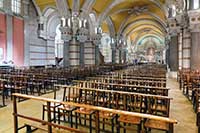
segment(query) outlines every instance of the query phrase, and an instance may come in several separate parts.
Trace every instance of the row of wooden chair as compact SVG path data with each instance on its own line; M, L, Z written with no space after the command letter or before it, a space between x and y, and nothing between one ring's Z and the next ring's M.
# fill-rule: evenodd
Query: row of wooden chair
M182 90L184 95L192 102L194 110L197 114L196 116L198 117L196 118L197 122L196 125L198 126L198 130L200 133L200 72L198 70L182 69L184 70L179 70L177 76L177 81L178 79L180 89Z
M98 81L106 83L110 83L123 84L138 85L150 86L159 87L166 87L166 81L158 81L154 80L140 79L126 79L124 76L124 79L114 78L104 77L106 78L100 77L91 77L87 78L88 80L97 81Z
M46 94L46 93L51 91L54 89L53 85L57 83L62 84L70 84L71 81L75 79L81 79L87 76L93 76L97 74L97 72L101 74L108 71L109 70L120 69L126 66L120 66L112 66L110 69L110 66L94 67L79 68L65 69L58 69L54 68L54 69L50 68L44 69L45 68L25 69L1 69L0 72L0 86L1 84L0 90L0 94L2 97L2 105L0 106L6 106L6 102L5 101L9 98L7 97L11 97L11 94L16 92L24 94L29 94L33 95L38 94L36 95Z
M104 126L104 127L110 125L111 123L111 131L119 133L120 129L124 129L128 127L127 126L131 127L131 130L134 131L132 126L128 126L134 124L138 125L136 131L139 132L144 131L144 129L148 130L150 128L154 128L156 124L160 126L160 130L164 130L170 132L168 133L173 133L174 131L174 126L177 122L176 120L164 117L156 116L147 114L137 113L119 110L106 108L102 107L83 104L71 102L62 102L58 100L48 99L47 98L31 96L19 94L14 94L13 96L14 102L13 106L14 112L13 110L14 120L14 132L18 132L20 130L24 128L26 128L27 132L31 132L36 130L37 129L49 132L49 133L61 131L61 132L65 132L66 130L74 132L85 132L84 128L83 130L78 129L78 126L80 126L82 121L78 118L80 118L84 117L84 115L90 114L90 116L83 120L86 121L90 121L89 124L89 131L92 132L95 130L95 132L99 132L101 131L106 132L100 126L104 120L105 121ZM33 116L28 116L17 112L17 104L16 100L18 97L23 98L46 102L46 109L47 119L43 120L36 118ZM72 125L68 126L66 124L62 125L61 121L56 120L57 124L52 121L52 109L51 105L55 104L60 105L55 108L60 110L56 110L56 115L59 119L60 118L62 114L63 116L67 115L66 108L73 107L75 108L73 112L73 118L75 114L75 120L70 118L69 121L71 121ZM19 127L18 122L18 118L29 120L29 122L26 122L23 127ZM113 116L113 121L109 122L108 115L107 116L108 113ZM83 112L87 112L87 114L79 115L79 114ZM87 122L84 122L83 126L84 125L86 124L85 128L88 126ZM35 124L34 122L41 123L39 124ZM92 124L94 122L95 126ZM107 113L102 113L105 112Z
M164 96L168 96L168 94L169 88L161 87L148 86L140 85L121 84L109 83L98 82L90 81L73 81L77 83L76 85L81 87L92 88L102 89L109 90L123 91L132 92L148 94L160 95Z

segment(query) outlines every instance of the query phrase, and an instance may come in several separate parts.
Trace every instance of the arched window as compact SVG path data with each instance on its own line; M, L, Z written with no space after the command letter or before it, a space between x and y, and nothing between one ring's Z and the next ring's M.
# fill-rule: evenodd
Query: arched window
M198 9L199 7L199 0L193 0L194 4L193 5L193 9Z
M61 32L59 28L60 28L60 25L58 25L56 29L55 44L55 57L62 58L63 58L63 46L64 42L61 38Z
M172 17L175 17L176 15L176 6L174 5L172 5Z
M90 13L89 15L93 23L93 25L96 21L96 17L94 13Z
M3 0L0 0L0 8L3 8Z
M111 43L111 39L109 35L105 33L104 34L103 32L101 41L100 50L101 52L104 57L105 64L106 63L112 62L112 56Z
M21 12L21 0L12 0L11 7L13 13L20 14Z

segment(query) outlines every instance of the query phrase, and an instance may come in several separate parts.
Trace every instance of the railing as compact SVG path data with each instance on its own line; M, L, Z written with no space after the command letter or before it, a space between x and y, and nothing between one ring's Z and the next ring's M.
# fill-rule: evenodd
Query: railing
M18 127L18 118L21 118L37 122L39 123L48 125L48 133L52 133L52 127L55 127L67 130L77 132L81 132L77 129L76 129L52 123L51 120L51 114L50 107L51 103L60 104L68 106L72 106L80 108L84 108L88 109L95 110L95 127L96 133L100 132L99 123L99 112L102 111L112 113L119 115L124 115L132 117L138 117L143 119L147 119L156 120L168 123L169 125L169 132L172 133L174 132L174 124L177 124L177 120L169 118L157 116L152 115L148 114L137 113L119 110L117 110L106 108L95 106L83 104L76 103L70 102L63 102L59 100L56 100L47 98L32 96L22 94L18 94L16 93L14 94L13 95L13 107L14 125L14 132L17 133L17 131L24 127ZM48 118L47 121L41 120L33 117L22 115L24 114L19 114L17 111L17 98L21 98L30 99L38 101L46 102L47 104L47 114Z

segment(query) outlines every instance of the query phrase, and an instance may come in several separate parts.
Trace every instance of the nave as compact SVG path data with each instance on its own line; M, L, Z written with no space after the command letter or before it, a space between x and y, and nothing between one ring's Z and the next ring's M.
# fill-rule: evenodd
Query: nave
M175 118L178 122L179 123L174 125L174 132L176 133L176 132L180 133L184 132L188 133L197 132L196 119L196 115L194 112L191 102L183 95L181 90L179 89L179 85L176 79L171 78L167 78L167 87L165 88L170 88L169 93L169 97L172 98L170 105L170 118ZM42 118L42 104L44 104L44 102L37 102L33 100L27 100L22 102L18 103L18 112L23 113L21 114L27 115L33 117ZM0 132L13 132L14 129L13 124L13 117L14 116L10 115L13 111L12 103L8 103L10 104L5 107L0 109ZM61 89L57 92L56 97L56 99L62 100L64 91L65 90ZM54 99L54 93L51 93L47 94L41 96L43 97L50 98ZM88 126L87 128L83 126L79 126L79 129L82 129L82 131L90 132ZM25 122L26 124L26 120L23 120L19 119L19 124L20 126L24 125ZM109 130L110 126L105 124L105 129ZM152 130L152 132L162 132L159 130ZM135 126L134 130L128 131L126 132L132 132L136 130ZM92 126L96 127L95 126L95 123L93 122ZM24 130L20 130L25 133L25 128ZM66 124L64 125L70 126L70 124ZM94 128L92 132L95 132ZM120 132L123 132L122 128ZM8 123L12 123L12 124L6 124ZM38 131L41 132L41 131L42 130Z

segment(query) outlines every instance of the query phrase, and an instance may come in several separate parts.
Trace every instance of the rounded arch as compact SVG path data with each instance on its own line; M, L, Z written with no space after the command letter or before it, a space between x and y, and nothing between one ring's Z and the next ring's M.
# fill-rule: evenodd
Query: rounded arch
M111 44L112 46L111 42L112 44L112 39L110 35L106 33L103 33L102 36L100 48L100 51L104 57L104 61L107 63L113 62L112 61L112 54L111 56L112 51L111 48L112 48Z
M147 28L152 30L153 31L157 31L155 29L159 30L161 35L161 32L164 36L164 34L160 28L161 27L156 26L158 25L148 24L141 24L135 28L134 29L129 31L129 32L126 33L126 36L129 36L135 32L140 31L138 30L142 30L145 29L143 30L147 29Z
M163 28L164 29L166 29L167 25L166 22L165 22L162 20L155 14L148 12L146 13L144 13L155 19L155 21L159 23ZM128 21L132 18L132 15L130 15L125 21L124 19L124 23L123 21L118 32L118 34L121 34L123 30L126 26ZM134 21L141 20L136 18L136 20L132 21L134 24ZM143 19L148 20L149 18L148 19L146 18L142 19L145 20Z
M155 34L148 34L143 36L142 36L137 40L136 41L136 45L141 44L142 41L147 38L151 37L156 39L159 40L160 44L164 44L164 38L162 38L159 36Z
M98 19L98 24L100 24L105 20L108 15L109 17L109 12L116 6L126 1L123 0L119 0L112 2L106 9L106 10L101 13ZM166 6L163 5L165 4L163 4L158 0L148 0L157 6L161 11L161 12L165 12L164 13L167 17L168 13Z
M54 39L56 34L56 30L57 26L62 22L60 22L60 18L59 13L55 10L51 11L50 15L49 13L48 15L48 10L52 10L52 8L48 8L47 12L44 14L47 20L47 24L46 22L47 26L47 37L49 37L53 39L53 37Z
M143 24L154 23L159 26L163 33L167 33L166 28L165 26L158 21L157 21L153 19L149 19L145 18L143 19L139 19L134 21L130 23L125 26L121 33L122 34L126 33L126 30L130 28L136 24L145 23Z

